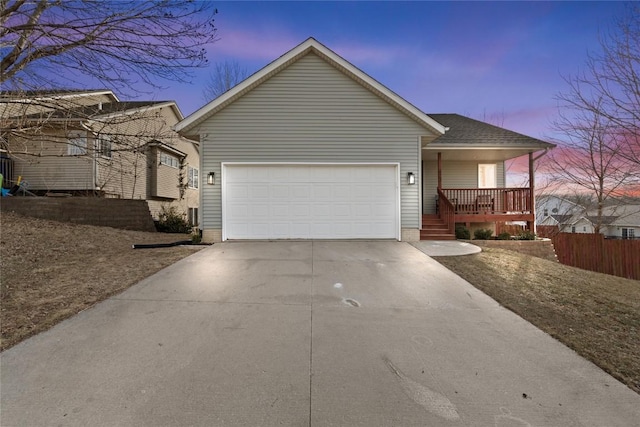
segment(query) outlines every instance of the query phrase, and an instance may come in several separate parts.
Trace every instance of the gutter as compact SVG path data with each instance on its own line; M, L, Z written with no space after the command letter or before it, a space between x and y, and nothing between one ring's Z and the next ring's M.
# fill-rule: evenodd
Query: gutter
M95 146L97 133L92 130L89 126L82 121L80 121L80 126L93 135L94 139L93 143L94 147L92 151L92 187L94 190L99 190L97 183L98 181L98 168L97 161L96 157L97 151ZM87 143L88 145L88 140Z

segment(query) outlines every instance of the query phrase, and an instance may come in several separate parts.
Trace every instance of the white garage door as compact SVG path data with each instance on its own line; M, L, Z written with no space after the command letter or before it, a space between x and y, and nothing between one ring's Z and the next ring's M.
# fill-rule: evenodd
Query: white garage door
M285 165L247 165L223 164L223 239L340 239L363 238L399 238L399 202L397 165L323 165L307 164Z

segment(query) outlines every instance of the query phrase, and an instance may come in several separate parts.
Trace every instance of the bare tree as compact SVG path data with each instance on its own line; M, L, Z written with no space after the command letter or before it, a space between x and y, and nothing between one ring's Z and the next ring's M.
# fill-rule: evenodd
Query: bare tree
M2 48L0 60L0 82L6 90L51 88L62 83L76 83L80 75L90 76L114 89L126 88L135 90L140 81L157 87L155 79L185 81L190 77L192 68L207 65L205 46L217 40L213 17L217 12L209 1L145 0L130 1L76 0L62 1L40 0L0 0L0 44Z
M144 91L143 87L158 87L161 81L189 81L194 68L207 66L206 47L217 39L214 17L217 11L211 2L187 0L139 0L127 2L114 0L0 0L0 83L4 91L0 94L0 149L10 157L23 170L35 171L33 167L41 167L49 180L55 180L54 171L82 169L94 164L97 190L106 190L118 180L123 182L120 194L135 199L143 172L147 169L145 151L154 140L171 145L177 136L156 112L143 108L137 109L128 102L121 102L113 95L80 96L78 91L56 89L72 87L84 87L88 78L109 89L138 94Z
M559 94L558 98L564 106L577 111L581 111L600 116L610 124L611 128L607 133L616 136L609 139L616 144L612 149L616 154L634 162L640 171L640 117L640 3L627 3L624 15L618 18L611 29L600 37L600 52L589 53L583 73L565 79L568 85L568 91Z
M203 98L206 103L216 98L230 89L245 79L248 75L246 68L242 67L238 62L232 61L223 61L215 64L213 69L209 76L209 79L205 85L203 92Z
M554 124L554 129L563 136L557 142L557 148L551 152L546 163L546 171L553 179L553 186L565 194L572 192L592 198L596 204L595 208L596 214L594 222L595 233L598 233L603 224L603 209L608 201L620 196L625 186L639 182L637 165L630 159L622 155L627 148L627 140L617 131L617 125L598 112L604 100L594 102L594 109L584 109L561 111L559 117Z

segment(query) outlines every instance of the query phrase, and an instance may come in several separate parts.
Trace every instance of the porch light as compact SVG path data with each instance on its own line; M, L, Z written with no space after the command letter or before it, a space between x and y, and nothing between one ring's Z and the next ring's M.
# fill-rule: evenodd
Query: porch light
M415 178L415 174L412 172L408 172L407 175L407 181L408 185L413 185L416 183Z
M210 185L214 185L215 183L215 172L209 172L207 178L207 184Z

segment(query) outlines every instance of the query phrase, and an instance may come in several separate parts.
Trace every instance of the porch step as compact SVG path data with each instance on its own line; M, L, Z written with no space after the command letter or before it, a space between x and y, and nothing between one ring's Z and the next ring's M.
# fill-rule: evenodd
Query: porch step
M455 240L455 232L449 231L445 222L436 215L423 215L422 221L423 225L420 231L420 240Z

